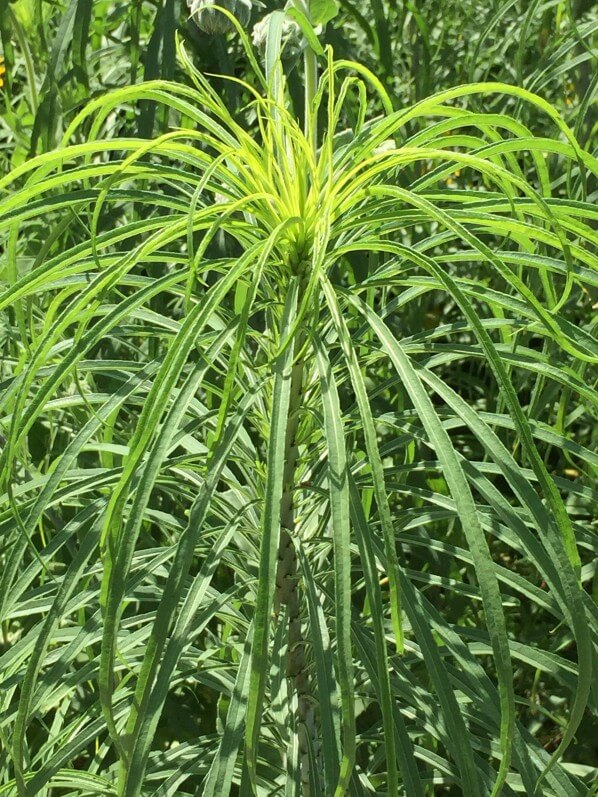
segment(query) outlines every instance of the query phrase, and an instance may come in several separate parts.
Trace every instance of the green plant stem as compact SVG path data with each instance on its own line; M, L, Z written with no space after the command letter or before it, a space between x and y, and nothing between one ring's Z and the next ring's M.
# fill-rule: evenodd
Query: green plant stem
M305 100L304 117L304 132L315 153L317 149L317 114L312 115L313 101L316 95L318 87L318 74L317 55L307 42L303 55L304 63ZM309 5L305 0L296 0L296 5L305 15L311 21Z
M301 405L303 397L304 360L300 359L294 364L291 380L291 390L285 447L284 489L281 501L281 532L278 553L278 566L276 582L275 611L283 605L288 607L288 642L286 662L286 675L297 696L297 723L298 727L302 791L303 795L309 795L310 772L309 767L309 736L314 744L316 734L314 709L309 687L304 639L301 620L297 553L294 541L298 533L295 501L299 445L297 437ZM305 340L300 333L295 343L295 356L301 354Z
M27 38L22 26L13 11L9 8L12 24L20 44L24 60L28 83L30 98L31 110L34 115L38 108L38 96L35 78L35 69L30 49Z
M307 45L304 55L305 75L305 134L315 153L317 146L317 114L312 112L313 100L317 91L318 75L317 57L314 51Z

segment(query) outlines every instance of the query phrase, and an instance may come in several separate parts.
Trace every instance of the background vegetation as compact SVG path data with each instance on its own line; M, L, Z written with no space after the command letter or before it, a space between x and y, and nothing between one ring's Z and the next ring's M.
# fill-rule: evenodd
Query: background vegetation
M149 795L250 794L332 794L347 760L355 759L346 794L483 795L502 782L503 794L589 795L597 792L598 756L595 677L591 674L596 638L596 340L596 111L598 12L586 1L345 0L319 35L337 60L357 61L378 78L364 107L357 84L337 84L338 114L327 105L329 79L317 114L321 145L316 166L292 118L305 118L304 65L296 43L285 50L289 98L278 109L254 99L266 89L238 30L216 38L198 30L182 1L0 0L0 37L5 68L0 125L0 558L0 773L0 795ZM300 529L287 576L299 584L296 604L275 585L266 542L279 526L273 495L292 448L295 474L290 525ZM298 207L305 222L304 238L282 235ZM248 32L280 3L254 3ZM306 256L322 270L317 291L301 268ZM334 164L349 187L337 197L328 181ZM503 85L446 93L455 86L490 82ZM294 423L276 426L277 412L287 407ZM368 171L377 158L387 158L383 175ZM276 214L261 194L283 198ZM537 783L556 750L560 758ZM279 170L274 151L289 158Z

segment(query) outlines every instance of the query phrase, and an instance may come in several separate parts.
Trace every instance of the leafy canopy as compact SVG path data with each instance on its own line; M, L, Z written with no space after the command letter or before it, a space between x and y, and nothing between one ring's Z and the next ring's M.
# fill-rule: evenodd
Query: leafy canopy
M474 83L447 90L397 111L379 80L360 64L333 58L330 50L303 129L291 112L280 67L273 61L264 75L241 30L259 90L236 78L256 122L249 133L180 48L178 53L195 87L159 80L122 88L93 100L71 121L60 147L30 159L0 180L0 228L6 236L6 286L0 298L12 335L1 391L4 567L0 589L6 647L0 659L6 794L33 795L57 788L72 794L229 794L234 784L257 793L426 794L439 782L468 795L530 793L582 795L585 783L563 760L591 702L594 608L585 589L593 542L583 524L592 491L550 472L550 451L561 448L580 471L592 471L597 457L571 434L596 400L587 375L597 355L591 320L577 309L596 282L595 208L583 197L573 200L554 193L555 170L581 185L598 167L549 103L526 90L500 83ZM116 114L151 101L168 110L173 128L153 140L109 135ZM512 116L468 110L468 100L500 93L545 113L554 134L539 138ZM529 696L535 673L553 682L567 708L549 719L560 727L553 755L548 754L528 718L550 713ZM280 600L277 565L288 533L298 603ZM511 631L523 607L547 632L523 642ZM292 651L290 627L307 675L300 688L285 676ZM45 244L34 252L28 238L41 222ZM385 112L371 119L368 90Z

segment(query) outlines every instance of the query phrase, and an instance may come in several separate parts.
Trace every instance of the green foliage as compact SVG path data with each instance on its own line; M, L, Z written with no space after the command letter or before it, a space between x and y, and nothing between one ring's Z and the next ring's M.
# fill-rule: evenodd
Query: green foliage
M313 25L324 25L334 18L338 14L339 8L339 3L335 0L310 0L309 7L310 18Z
M595 592L596 346L596 159L592 153L591 85L584 84L595 27L590 11L564 2L497 5L470 43L478 4L443 19L449 4L338 3L296 4L337 48L302 43L304 58L278 62L284 17L270 17L261 67L242 25L220 11L236 32L209 40L185 22L175 66L179 6L72 2L51 17L45 4L18 1L1 20L7 72L4 175L0 180L0 346L0 525L1 535L0 795L374 795L587 795L595 778ZM526 48L556 17L558 33L534 59ZM516 18L530 35L520 44L511 25ZM570 106L558 93L573 75Z

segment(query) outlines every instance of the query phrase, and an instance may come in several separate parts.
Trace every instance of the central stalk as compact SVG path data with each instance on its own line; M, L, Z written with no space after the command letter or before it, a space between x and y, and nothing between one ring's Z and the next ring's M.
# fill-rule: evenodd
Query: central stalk
M295 500L298 482L299 443L297 438L304 388L305 371L304 350L307 335L299 329L294 344L294 364L291 377L291 385L285 443L285 463L283 477L283 493L281 499L281 522L275 600L275 612L278 616L281 605L288 608L288 636L286 662L286 676L290 685L289 694L294 690L297 700L297 728L299 747L302 793L303 797L310 797L310 746L315 754L317 746L317 737L314 704L310 691L306 655L306 645L302 626L297 553L295 543L299 533ZM304 133L315 155L317 148L317 115L312 113L313 102L317 92L318 78L317 56L308 43L303 54L305 88ZM305 240L294 254L295 267L291 264L293 273L303 273L301 281L304 289L307 283L305 249ZM295 1L309 19L309 4L304 0ZM299 297L304 296L300 286Z
M283 492L281 500L281 529L278 556L275 602L275 610L277 614L281 606L286 606L288 611L288 640L286 660L286 676L289 682L290 693L294 690L297 700L297 718L302 788L302 794L308 797L310 791L309 746L315 747L316 731L314 706L309 687L305 643L302 626L297 554L295 542L299 533L297 521L296 494L298 479L298 458L299 452L298 433L303 394L305 370L303 351L306 338L304 333L299 332L294 345L295 363L292 370L289 409L285 443L285 462L283 478Z

